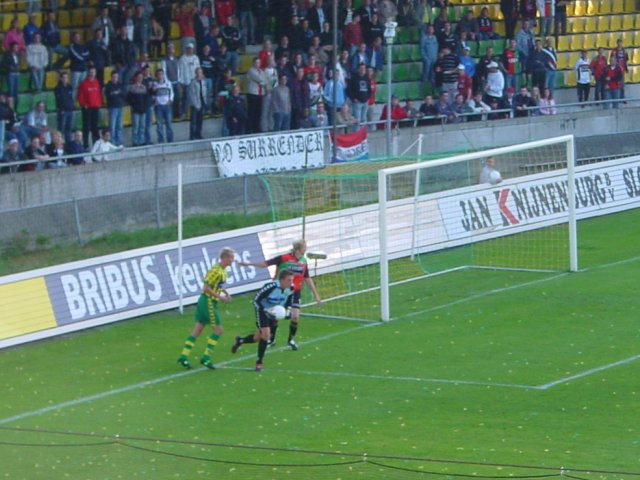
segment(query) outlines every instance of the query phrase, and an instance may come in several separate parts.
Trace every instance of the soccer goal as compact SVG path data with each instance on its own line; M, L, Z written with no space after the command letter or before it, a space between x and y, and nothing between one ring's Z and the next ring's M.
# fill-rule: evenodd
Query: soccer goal
M565 136L454 156L448 158L381 169L378 174L380 278L380 318L388 321L392 316L392 287L410 281L467 269L499 269L537 272L574 271L578 270L574 169L574 136Z

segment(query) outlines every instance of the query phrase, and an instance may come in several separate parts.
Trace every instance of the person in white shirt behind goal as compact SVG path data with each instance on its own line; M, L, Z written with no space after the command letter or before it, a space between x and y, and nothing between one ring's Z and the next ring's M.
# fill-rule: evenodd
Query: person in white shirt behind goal
M479 183L483 184L488 183L492 185L495 185L503 181L501 174L495 167L496 163L495 157L491 156L486 158L484 167L482 169L479 176Z

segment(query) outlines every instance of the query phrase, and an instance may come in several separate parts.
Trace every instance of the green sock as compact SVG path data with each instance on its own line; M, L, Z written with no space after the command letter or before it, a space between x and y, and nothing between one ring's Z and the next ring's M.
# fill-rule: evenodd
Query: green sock
M196 338L192 336L188 336L181 352L180 359L186 359L188 358L195 343L196 339Z

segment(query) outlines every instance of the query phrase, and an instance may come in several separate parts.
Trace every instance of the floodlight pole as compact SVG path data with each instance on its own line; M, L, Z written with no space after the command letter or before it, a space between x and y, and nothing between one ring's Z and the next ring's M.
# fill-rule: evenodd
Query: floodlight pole
M387 110L385 130L386 132L386 154L387 158L391 158L391 108L392 86L392 53L394 40L396 33L397 22L392 21L386 21L384 35L387 51L387 101L386 110Z

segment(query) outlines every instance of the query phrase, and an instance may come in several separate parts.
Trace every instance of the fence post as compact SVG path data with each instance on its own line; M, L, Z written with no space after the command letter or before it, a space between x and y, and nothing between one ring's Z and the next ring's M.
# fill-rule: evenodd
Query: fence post
M79 209L77 198L73 197L72 202L73 202L74 216L76 226L76 230L79 244L84 244L83 240L81 226L80 218Z
M248 205L248 179L247 181L248 176L247 175L243 175L243 213L245 217L247 215Z
M157 163L155 166L155 184L154 188L155 192L156 216L156 223L157 229L160 229L161 225L160 199L159 184L159 173Z

